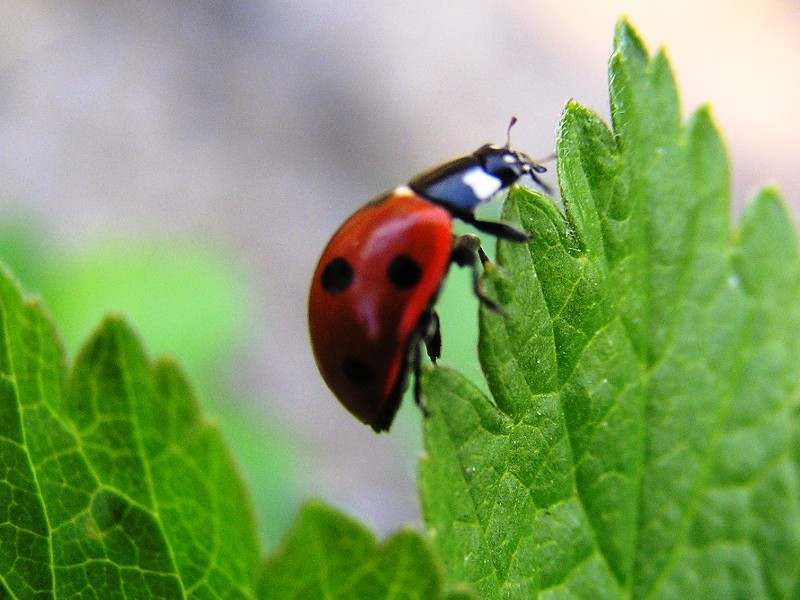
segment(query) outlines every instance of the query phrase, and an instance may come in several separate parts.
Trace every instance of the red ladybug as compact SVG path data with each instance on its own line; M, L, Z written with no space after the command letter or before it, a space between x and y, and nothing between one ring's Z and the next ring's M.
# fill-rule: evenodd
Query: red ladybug
M475 235L453 236L452 227L453 216L498 238L519 242L527 241L530 235L507 224L476 219L474 209L527 174L546 189L536 175L546 170L526 155L510 148L508 143L504 146L484 145L468 156L459 157L416 176L406 185L377 197L353 214L333 236L324 251L313 276L309 300L309 328L314 355L323 379L342 404L357 418L378 432L388 431L408 384L409 370L415 371L414 398L424 413L420 385L421 345L425 345L429 358L435 363L441 352L441 338L434 304L451 263L472 269L474 291L485 307L502 314L502 308L481 293L477 261L488 261Z

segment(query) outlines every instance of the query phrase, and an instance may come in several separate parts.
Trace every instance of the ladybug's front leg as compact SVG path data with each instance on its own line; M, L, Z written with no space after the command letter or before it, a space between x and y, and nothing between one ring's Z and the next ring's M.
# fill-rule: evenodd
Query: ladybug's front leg
M478 230L498 238L518 242L526 242L531 239L532 235L516 228L509 224L497 221L488 221L477 219L473 213L468 211L453 211L454 216Z
M455 238L451 255L451 261L461 267L468 267L472 269L473 283L473 289L480 302L488 309L498 314L503 315L505 314L501 306L486 296L481 289L478 261L484 266L489 262L488 256L482 248L478 237L471 234L464 234Z

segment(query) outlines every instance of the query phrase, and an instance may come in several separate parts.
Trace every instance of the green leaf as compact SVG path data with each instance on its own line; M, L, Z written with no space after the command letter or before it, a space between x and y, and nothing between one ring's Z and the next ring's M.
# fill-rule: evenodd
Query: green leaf
M0 434L0 504L4 517L0 529L0 587L3 597L29 598L110 597L161 598L203 597L252 598L255 571L260 558L251 511L240 482L215 426L203 421L184 377L169 360L151 364L128 327L117 317L109 317L84 346L67 378L63 352L52 325L36 302L24 302L17 286L3 270L0 274Z
M577 598L786 598L800 595L800 462L797 392L800 381L800 267L795 230L774 189L759 193L733 230L729 223L729 174L724 147L705 106L682 126L675 82L663 52L651 58L627 22L618 27L610 69L613 132L591 111L571 101L558 128L558 168L564 212L543 196L518 188L509 195L503 218L535 233L529 244L498 243L497 268L484 283L506 309L505 317L481 310L479 353L492 400L457 372L434 369L423 384L433 417L426 422L426 450L420 473L423 512L447 569L446 580L471 583L482 598L572 597Z
M306 505L275 555L264 564L259 587L259 597L273 600L288 599L378 599L382 598L423 600L441 598L441 575L437 560L421 537L411 530L401 530L379 545L372 534L364 527L319 503L313 502ZM452 600L471 597L463 592L448 597Z
M173 354L192 379L204 408L214 415L249 483L254 506L269 512L258 517L262 541L272 546L289 525L307 469L297 468L299 450L289 432L283 433L245 405L254 403L233 395L224 375L233 361L232 351L240 342L250 314L252 318L251 295L245 274L222 248L196 245L186 240L159 241L129 236L82 240L80 250L59 242L55 236L14 214L0 216L0 259L10 266L26 288L40 295L59 326L68 354L74 353L110 307L125 313L127 320L136 324L137 332L151 352Z

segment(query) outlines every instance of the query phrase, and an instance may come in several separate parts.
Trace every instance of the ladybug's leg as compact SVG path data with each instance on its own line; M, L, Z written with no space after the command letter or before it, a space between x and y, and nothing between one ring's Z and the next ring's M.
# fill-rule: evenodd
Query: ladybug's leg
M410 361L414 376L414 384L413 389L414 401L426 418L431 416L422 398L421 372L422 352L421 348L422 342L421 340L414 343L411 352Z
M420 322L420 336L425 345L428 357L435 364L438 359L441 355L441 347L442 347L439 318L437 313L431 309L424 314Z
M546 172L547 170L543 165L535 164L532 170L528 174L535 183L544 191L548 194L552 194L553 190L551 186L540 179L537 175ZM555 152L548 157L539 162L547 162L557 159Z
M478 220L473 213L467 211L454 213L456 217L474 227L478 230L498 238L519 242L525 242L531 239L532 235L503 222Z
M488 257L481 247L479 238L476 235L466 234L455 237L453 248L451 254L451 261L461 267L468 267L472 270L473 282L473 289L480 302L488 309L498 314L503 315L504 311L496 302L485 296L481 288L478 265L479 260L484 267L489 261Z

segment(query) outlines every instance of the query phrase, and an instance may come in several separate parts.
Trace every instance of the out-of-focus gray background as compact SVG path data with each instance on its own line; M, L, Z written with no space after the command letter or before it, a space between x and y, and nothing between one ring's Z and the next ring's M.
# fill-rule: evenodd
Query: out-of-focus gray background
M651 49L667 45L687 112L708 101L728 143L732 161L735 211L763 183L777 183L796 215L800 198L800 4L795 0L520 1L502 0L326 2L316 1L121 2L7 0L0 5L0 211L38 224L58 252L77 252L101 239L181 241L222 250L248 287L241 304L247 324L231 348L222 386L286 443L287 468L296 474L282 499L255 494L261 520L269 520L279 504L289 515L303 497L320 496L359 516L383 533L419 516L413 480L420 447L418 413L406 406L392 434L378 437L342 410L320 381L308 347L305 319L308 280L323 246L337 225L366 200L429 166L489 141L502 142L510 115L519 117L512 143L534 156L547 156L554 148L555 129L565 100L575 98L607 116L606 68L616 18L626 13ZM245 472L256 473L273 458L257 436L248 442ZM209 289L191 290L201 308ZM473 320L470 314L449 317L455 322Z

